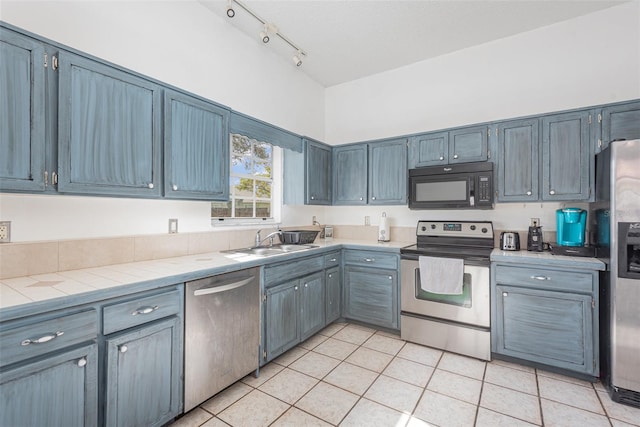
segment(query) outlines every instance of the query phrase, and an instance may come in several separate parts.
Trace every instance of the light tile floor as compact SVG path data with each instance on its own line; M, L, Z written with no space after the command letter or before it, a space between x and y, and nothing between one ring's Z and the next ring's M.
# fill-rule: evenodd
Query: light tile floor
M532 368L500 361L486 362L406 342L395 335L352 324L334 323L261 369L259 378L248 376L175 421L170 427L211 427L224 426L247 427L272 426L382 426L387 427L464 426L561 426L572 427L601 426L619 427L640 426L640 409L618 404L612 401L601 384L595 384Z

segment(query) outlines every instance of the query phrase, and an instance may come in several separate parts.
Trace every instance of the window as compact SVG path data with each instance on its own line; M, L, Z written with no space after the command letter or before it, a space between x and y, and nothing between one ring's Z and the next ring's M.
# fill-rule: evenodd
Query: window
M274 218L274 206L276 201L274 183L274 155L277 148L268 143L259 141L237 134L231 134L230 193L230 200L226 202L212 202L211 209L211 215L215 222L221 222L227 219L239 219L231 222L250 222L247 220L262 220Z

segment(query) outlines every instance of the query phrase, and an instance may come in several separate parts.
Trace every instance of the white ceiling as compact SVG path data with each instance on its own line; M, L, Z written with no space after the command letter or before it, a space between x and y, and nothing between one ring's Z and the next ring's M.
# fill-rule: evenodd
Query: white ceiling
M307 53L300 70L325 87L336 85L438 56L580 16L623 3L630 0L569 0L565 1L549 0L426 0L416 1L394 0L239 0L266 22L275 24L281 33ZM226 17L227 0L199 0L205 6L244 33L262 44L259 35L262 25L239 7L235 5L236 15L232 20ZM292 57L295 50L273 35L267 46L293 67Z

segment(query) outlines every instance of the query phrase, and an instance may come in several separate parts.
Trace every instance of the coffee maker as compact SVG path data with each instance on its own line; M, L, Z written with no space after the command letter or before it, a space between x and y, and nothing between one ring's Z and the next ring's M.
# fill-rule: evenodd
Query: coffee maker
M585 237L586 231L587 211L579 208L568 207L556 210L557 230L557 237L556 241L557 245L552 248L552 253L558 255L583 256L595 256L595 250L593 247L585 246Z
M543 236L542 235L542 228L539 224L539 220L537 218L532 220L530 227L529 225L527 240L527 251L533 251L542 252L544 248Z

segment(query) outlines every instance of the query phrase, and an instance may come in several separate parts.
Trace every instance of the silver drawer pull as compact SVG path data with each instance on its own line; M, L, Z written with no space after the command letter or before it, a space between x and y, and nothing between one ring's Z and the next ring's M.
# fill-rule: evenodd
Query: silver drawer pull
M87 362L86 358L82 358L77 361L77 365L78 367L82 367L86 366Z
M393 277L392 276L388 276L389 281L390 280L393 280Z
M335 262L338 260L336 258L332 258L331 260L330 258L330 262Z
M64 334L63 330L58 332L52 333L47 334L39 338L35 339L27 339L22 341L20 345L25 346L32 344L42 344L50 341Z
M134 316L141 314L148 314L158 309L160 307L156 305L154 306L148 306L142 307L132 312L131 315Z
M332 274L329 274L328 277L331 278L332 278Z
M127 352L128 348L127 345L121 345L119 348L119 352L122 353L123 353Z
M376 260L372 258L365 258L364 261L367 262L373 262Z
M551 280L551 278L547 276L530 276L531 279L542 281L546 281Z
M298 286L295 286L294 289L296 292L298 290Z
M508 293L507 292L503 292L502 296L503 294L503 297L507 297L508 295Z

